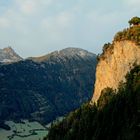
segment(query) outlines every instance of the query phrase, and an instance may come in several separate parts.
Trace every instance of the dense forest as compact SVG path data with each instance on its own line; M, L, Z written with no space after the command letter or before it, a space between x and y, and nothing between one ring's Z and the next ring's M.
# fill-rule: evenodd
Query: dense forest
M51 128L48 135L44 140L103 140L139 140L140 136L140 81L140 66L136 66L127 74L125 83L120 83L120 85L117 91L113 91L112 89L108 88L104 89L97 103L91 106L89 103L83 105L82 107L75 111L70 113L62 122L59 122L52 124Z

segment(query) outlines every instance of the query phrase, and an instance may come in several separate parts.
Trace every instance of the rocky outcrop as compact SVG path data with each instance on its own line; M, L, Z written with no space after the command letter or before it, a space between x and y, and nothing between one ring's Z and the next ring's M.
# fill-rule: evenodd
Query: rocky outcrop
M92 99L92 103L97 101L99 98L101 94L101 91L106 88L109 87L113 89L117 89L118 86L121 81L125 81L125 77L127 73L131 70L134 64L140 64L140 46L131 41L117 41L112 44L112 46L107 49L100 58L96 69L96 78L94 94Z
M22 58L10 47L6 47L8 48L0 49L0 62L3 63L7 63L16 62L22 60Z

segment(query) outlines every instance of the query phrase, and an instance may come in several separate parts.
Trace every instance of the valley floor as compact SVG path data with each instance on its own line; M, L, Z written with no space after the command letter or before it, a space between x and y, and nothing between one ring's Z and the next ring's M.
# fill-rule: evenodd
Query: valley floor
M0 129L0 140L39 140L43 138L43 137L47 135L48 131L48 129L49 125L45 126L42 126L40 123L36 122L30 122L26 120L25 120L21 123L17 123L10 121L8 121L5 123L11 127L11 130L9 131L2 129Z

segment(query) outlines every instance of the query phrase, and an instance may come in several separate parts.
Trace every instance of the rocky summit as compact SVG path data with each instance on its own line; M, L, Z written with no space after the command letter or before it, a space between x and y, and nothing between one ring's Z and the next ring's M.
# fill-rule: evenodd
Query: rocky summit
M16 62L22 60L22 58L10 47L6 47L8 48L0 49L0 62L3 63Z
M38 57L31 57L27 59L37 62L44 62L48 60L51 62L67 61L67 59L73 59L77 60L79 59L83 59L87 60L85 59L90 59L94 57L95 59L96 55L85 50L78 48L74 48L70 47L59 51L55 51L51 53L44 56Z

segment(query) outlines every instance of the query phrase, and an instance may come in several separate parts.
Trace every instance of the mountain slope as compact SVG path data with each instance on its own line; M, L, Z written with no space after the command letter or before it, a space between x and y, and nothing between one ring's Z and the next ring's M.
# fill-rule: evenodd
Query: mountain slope
M22 60L22 58L17 54L15 52L11 47L6 47L8 48L0 49L0 62L4 63L15 62Z
M125 83L118 88L118 92L114 91L113 90L108 88L100 97L98 101L98 104L93 106L89 104L86 104L81 107L77 110L71 113L61 122L53 124L48 135L44 140L113 140L139 140L140 136L140 111L139 113L140 107L140 66L136 66L127 76L126 79L126 83Z
M63 56L61 54L57 55L51 55L54 53L41 57L44 59L40 61L40 58L30 58L30 60L26 60L6 65L4 64L0 65L0 118L2 121L11 119L14 120L23 119L27 119L36 120L47 123L51 121L57 117L65 114L79 107L82 103L87 101L91 98L92 94L92 89L94 81L95 75L94 77L95 72L96 62L96 55L87 52L83 50L82 51L88 53L87 57L82 57L76 52L74 56L66 54ZM65 50L69 51L69 48Z
M63 121L55 123L51 126L48 136L43 140L113 140L139 140L140 136L140 45L140 25L138 24L128 28L121 32L117 33L112 44L110 43L104 45L103 52L98 58L98 62L96 70L96 78L95 89L93 97L91 102L84 105L75 111L69 114Z

